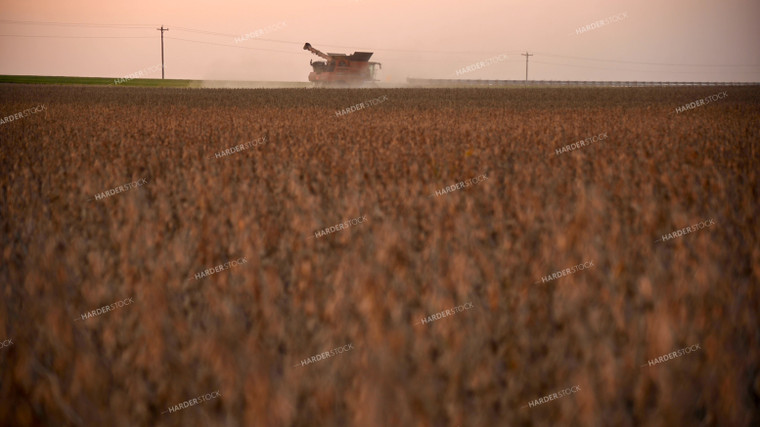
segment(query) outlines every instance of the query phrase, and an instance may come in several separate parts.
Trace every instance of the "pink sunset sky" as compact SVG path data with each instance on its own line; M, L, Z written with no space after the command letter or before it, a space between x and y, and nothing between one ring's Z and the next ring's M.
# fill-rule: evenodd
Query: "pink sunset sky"
M525 51L531 53L528 78L539 80L760 81L760 0L650 0L628 1L592 0L571 1L553 0L344 0L255 2L235 0L208 1L190 0L175 1L49 0L34 1L0 0L0 74L119 77L150 68L146 77L160 77L160 26L165 25L165 78L223 80L307 81L310 59L319 59L301 48L305 41L326 52L373 51L372 61L382 62L381 81L402 82L408 78L525 79ZM487 67L456 76L457 69L504 54ZM607 24L579 33L577 29L615 15ZM255 33L249 40L235 41L247 33Z

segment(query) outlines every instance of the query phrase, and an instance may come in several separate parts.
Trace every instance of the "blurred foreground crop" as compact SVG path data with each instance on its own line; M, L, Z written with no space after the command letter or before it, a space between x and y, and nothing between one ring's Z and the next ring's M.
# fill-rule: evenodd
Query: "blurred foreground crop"
M0 339L14 342L0 349L0 419L9 425L213 425L246 426L757 425L760 421L759 192L760 88L408 89L384 90L213 90L5 85L0 85L0 116L45 103L49 111L0 126L0 219L2 243ZM674 108L722 89L727 99L676 115ZM657 242L663 235L711 218L716 224L680 237ZM647 361L696 343L702 349L649 367ZM382 95L386 102L341 117L334 112ZM554 150L603 132L605 140L556 155ZM587 261L594 267L542 283L541 278ZM95 201L95 195L142 178L148 183ZM579 391L529 408L528 403L577 384ZM432 198L434 192L482 174L488 179ZM359 217L367 221L315 238L315 232ZM213 154L261 138L267 142L218 158ZM421 320L469 302L473 307L426 323ZM350 343L352 351L315 357ZM104 307L129 298L133 303L105 311ZM219 398L198 399L218 390Z

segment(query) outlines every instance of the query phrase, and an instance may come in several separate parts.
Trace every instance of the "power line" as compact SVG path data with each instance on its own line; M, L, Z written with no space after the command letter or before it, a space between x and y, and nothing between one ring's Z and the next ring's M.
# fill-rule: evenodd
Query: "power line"
M561 58L603 62L612 62L639 65L669 66L691 66L714 67L758 67L760 64L754 64L750 65L742 64L720 64L722 65L708 64L670 63L659 63L643 62L619 60L600 59L581 57L558 55L539 52L542 55Z
M235 38L233 37L239 37L239 35L235 35L231 34L215 32L211 31L196 29L185 27L178 26L174 26L174 28L180 31L184 31L191 32L208 34L212 35L216 35Z
M551 65L563 67L569 67L593 69L603 70L622 71L660 73L664 72L673 73L702 74L711 71L703 70L680 70L682 71L674 70L670 70L666 71L664 70L642 69L620 68L613 68L591 65L582 65L565 63L551 62L540 61L534 60L534 63L547 65Z
M116 38L121 39L139 39L152 38L154 37L142 36L64 36L32 35L3 34L0 34L0 37L11 37L34 38L73 38L77 39L81 38L102 39L112 39Z
M719 64L663 63L630 61L622 60L579 57L536 52L543 56L588 61L642 65L681 67L714 67L725 68L748 67L760 67L760 64ZM0 23L27 25L42 25L72 27L135 29L153 28L155 26L145 24L93 23L48 21L35 21L0 19ZM483 55L496 53L509 54L515 54L519 52L479 51L446 51L426 50L392 49L338 45L326 43L320 45L332 48L349 49L364 49L372 51L391 52L399 52L417 54L423 53L453 55ZM146 38L151 37L127 36L56 36L34 35L4 34L0 37L49 38L93 39ZM218 36L235 38L240 36L235 34L217 32L187 27L174 26L175 30ZM186 39L172 38L177 40L245 49L284 53L290 52L258 48L252 48ZM299 46L303 43L287 40L264 38L256 38L250 40L265 42L286 44ZM526 69L527 67L528 55L520 54L526 57Z
M61 26L84 27L105 27L128 28L149 28L153 27L152 25L134 24L108 24L86 23L58 22L60 21L30 21L14 20L0 19L0 22L13 24L30 25L44 25Z
M250 50L263 51L279 53L293 54L298 55L303 55L299 52L283 51L271 49L255 48L242 46L238 46L219 43L210 42L179 38L166 36L167 39L184 41L189 42L227 47L234 48Z
M481 54L506 53L502 51L443 51L421 50L390 49L361 46L353 46L337 45L326 43L318 43L322 46L345 49L365 49L373 51L389 51L396 52L419 53L448 54ZM221 33L185 27L175 26L175 29L183 31L236 38L240 37L240 34ZM303 42L258 37L251 40L294 45L301 46Z
M459 51L441 51L419 50L390 49L378 48L337 45L325 43L320 43L320 45L334 48L351 49L356 49L360 48L367 49L374 51L392 51L397 52L420 53L453 54L479 54L506 53L502 51ZM175 26L176 29L183 31L228 37L235 38L242 36L238 34L222 33L186 27ZM301 46L303 42L258 37L251 40L290 44Z
M133 24L111 24L83 23L48 21L32 21L10 20L0 20L0 22L29 25L49 25L56 26L85 27L106 28L110 27L117 28L138 28L142 29L155 27L153 25ZM418 53L445 54L465 54L469 55L480 54L505 53L500 51L445 51L423 50L391 49L337 45L325 43L320 45L333 48L350 49L356 49L360 48L375 51ZM175 30L227 37L233 38L240 37L240 34L234 34L217 32L187 27L178 26L174 26ZM299 46L304 42L259 37L251 40L294 45Z
M241 49L270 52L297 55L302 55L301 51L291 51L260 48L248 47L212 42L188 39L166 36L166 39L176 40L197 43ZM406 62L438 62L447 61L450 59L424 59L414 58L416 59L400 58ZM518 60L506 60L502 62L514 62ZM394 57L386 57L391 59Z

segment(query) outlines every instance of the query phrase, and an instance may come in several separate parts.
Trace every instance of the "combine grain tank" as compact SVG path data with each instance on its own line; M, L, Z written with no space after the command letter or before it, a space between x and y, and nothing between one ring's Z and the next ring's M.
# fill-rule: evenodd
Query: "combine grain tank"
M313 68L308 77L309 81L314 82L318 86L358 86L372 84L375 80L376 70L381 69L381 64L377 62L368 62L374 52L355 52L351 55L330 53L326 54L312 47L309 43L305 43L303 48L326 60L324 61L310 61L310 64Z

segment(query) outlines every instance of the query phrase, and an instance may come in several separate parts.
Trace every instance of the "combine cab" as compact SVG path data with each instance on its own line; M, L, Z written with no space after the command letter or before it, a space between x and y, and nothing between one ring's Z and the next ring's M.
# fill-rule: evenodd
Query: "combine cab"
M330 53L326 54L314 48L307 42L303 48L326 60L324 61L309 61L314 70L308 76L309 81L313 82L318 86L355 86L374 85L376 70L381 69L381 64L377 62L368 62L373 52L356 52L352 55L338 54Z

